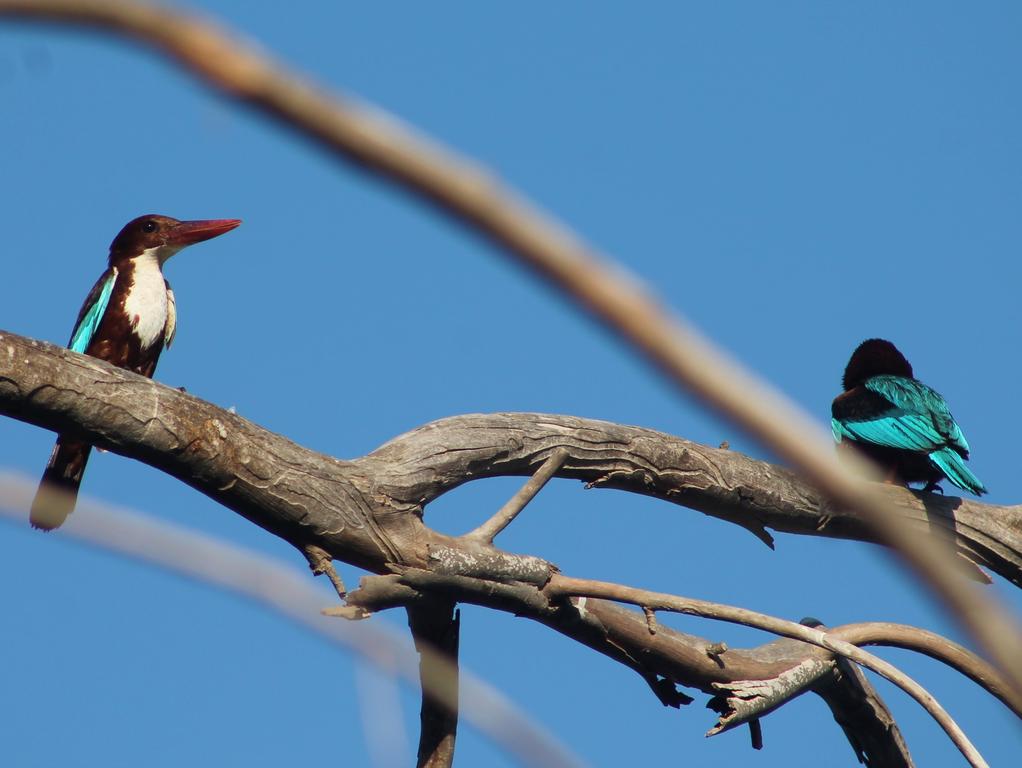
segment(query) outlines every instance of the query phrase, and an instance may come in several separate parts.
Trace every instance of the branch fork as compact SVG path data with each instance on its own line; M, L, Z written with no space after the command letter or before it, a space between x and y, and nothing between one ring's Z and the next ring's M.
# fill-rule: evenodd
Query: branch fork
M507 502L487 521L475 529L465 534L462 538L491 545L497 535L504 530L560 469L564 464L569 454L565 448L556 448L536 472L511 499Z

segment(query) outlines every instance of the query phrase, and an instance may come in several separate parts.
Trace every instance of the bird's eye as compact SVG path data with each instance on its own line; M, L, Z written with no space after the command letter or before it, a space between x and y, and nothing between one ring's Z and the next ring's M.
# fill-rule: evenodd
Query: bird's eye
M143 224L142 228L144 232L151 233L157 231L158 227L157 223L153 221L147 221Z

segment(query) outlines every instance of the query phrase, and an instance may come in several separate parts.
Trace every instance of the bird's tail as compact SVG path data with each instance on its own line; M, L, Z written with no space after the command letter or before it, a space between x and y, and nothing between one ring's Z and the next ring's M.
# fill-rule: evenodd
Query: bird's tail
M67 438L61 434L57 440L32 504L30 515L30 522L33 527L48 531L59 527L74 509L81 481L92 447L87 443Z
M980 496L988 491L984 485L969 469L965 464L963 459L953 448L946 448L929 454L930 459L955 486Z

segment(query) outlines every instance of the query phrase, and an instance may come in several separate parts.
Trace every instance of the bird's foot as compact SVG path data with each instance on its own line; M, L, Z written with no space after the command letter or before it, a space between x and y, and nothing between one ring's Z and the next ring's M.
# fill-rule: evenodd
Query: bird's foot
M932 493L940 493L943 497L944 493L943 488L939 485L938 481L930 481L922 490L923 492Z

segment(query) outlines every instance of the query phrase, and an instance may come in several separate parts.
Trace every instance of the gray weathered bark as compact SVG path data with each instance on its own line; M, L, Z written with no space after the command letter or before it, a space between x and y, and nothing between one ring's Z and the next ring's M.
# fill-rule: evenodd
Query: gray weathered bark
M557 569L539 558L511 554L480 542L443 535L423 524L423 508L435 498L469 480L500 475L531 475L559 448L568 455L557 476L657 497L742 525L769 543L768 530L869 540L857 517L829 507L816 492L788 470L729 451L710 448L655 431L568 416L533 414L462 415L419 427L359 459L342 461L305 449L242 418L182 392L60 348L7 333L0 333L0 413L51 429L76 432L103 447L162 469L307 553L311 547L391 579L367 584L349 596L352 605L374 609L405 604L424 592L452 602L470 602L532 618L637 671L665 704L677 706L689 700L674 685L692 686L716 696L722 686L748 680L783 681L809 669L773 707L811 686L826 699L834 663L825 650L788 640L715 654L711 642L662 627L653 634L643 614L600 599L549 602L540 590ZM936 528L962 553L1019 585L1022 581L1022 513L1018 507L998 507L891 488L888 492L904 515L921 529ZM903 748L889 740L882 749L910 760ZM875 765L900 764L877 756ZM875 715L862 728L875 732Z

